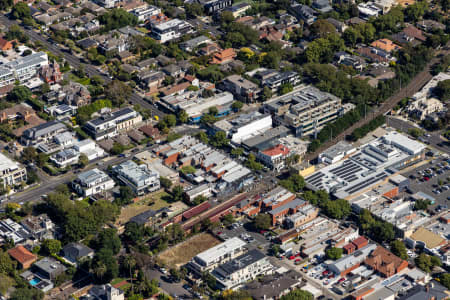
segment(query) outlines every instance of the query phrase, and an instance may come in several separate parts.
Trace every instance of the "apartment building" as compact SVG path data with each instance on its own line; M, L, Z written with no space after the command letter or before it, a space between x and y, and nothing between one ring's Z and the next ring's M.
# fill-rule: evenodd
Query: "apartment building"
M18 81L22 83L38 74L39 70L44 66L48 66L48 55L44 52L38 52L17 59L0 65L0 87L6 86L12 84Z
M131 188L135 194L140 195L158 190L160 188L159 175L156 171L149 170L146 165L137 165L134 161L129 160L117 165L112 168L118 179Z
M26 182L27 178L27 173L25 168L16 162L12 160L0 152L0 184L4 188L9 187L13 188L13 187L22 183L22 182Z
M21 137L21 143L25 146L35 146L39 144L48 142L52 140L58 134L66 131L66 127L64 124L57 121L51 121L28 129L24 131Z
M203 5L204 9L207 13L211 14L224 10L224 9L232 6L233 2L232 0L198 0L199 3Z
M255 279L259 276L263 275L272 274L273 268L267 256L257 249L254 249L232 260L222 264L211 272L211 275L215 277L219 288L223 290L231 290L240 288L245 283Z
M223 90L231 92L237 99L249 102L252 102L259 98L261 90L256 84L246 79L239 75L230 75L224 79L220 85Z
M292 154L289 148L283 145L279 144L264 150L257 153L257 159L261 161L265 165L271 169L278 171L282 170L285 166L285 160Z
M145 5L145 6L134 8L134 9L130 11L130 13L137 17L139 21L144 21L151 18L153 16L159 15L161 13L161 9L155 6L151 5Z
M183 20L177 19L173 19L166 22L158 24L153 26L151 34L153 38L157 39L160 43L164 43L178 38L184 35L195 32L191 24Z
M113 180L104 172L96 168L79 174L76 179L72 182L72 186L76 192L80 195L84 197L88 197L108 190L113 188L115 184L114 180Z
M304 86L285 95L278 97L264 105L264 111L273 115L275 123L281 123L293 129L298 137L309 135L316 134L328 123L334 121L352 107L347 107L342 105L341 99L329 93L323 92L316 88L311 86Z
M234 237L230 239L205 251L198 254L190 261L188 266L196 273L201 274L206 271L209 271L224 263L234 259L243 253L247 244L244 241L237 237Z
M32 237L39 241L42 241L46 239L55 239L56 226L46 214L41 214L36 216L30 216L22 220L20 224L32 235Z
M283 84L290 84L293 86L299 85L300 81L300 76L297 72L293 71L280 72L273 70L268 70L273 72L267 73L267 71L261 82L262 86L266 86L274 93L278 91Z
M127 107L114 112L106 113L99 117L95 119L89 121L85 124L84 128L88 134L92 136L96 141L104 139L113 137L119 134L120 131L126 131L133 128L137 125L142 122L142 116L137 112L131 108Z

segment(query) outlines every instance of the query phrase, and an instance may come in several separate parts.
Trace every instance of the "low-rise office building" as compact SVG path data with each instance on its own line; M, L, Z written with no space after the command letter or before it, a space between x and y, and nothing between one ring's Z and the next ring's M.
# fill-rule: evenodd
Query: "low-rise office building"
M263 133L271 128L272 128L272 119L271 115L267 114L262 114L256 111L246 114L242 114L237 117L233 119L223 120L216 122L213 126L215 131L224 131L234 144L239 145L242 141Z
M293 129L297 136L303 136L317 134L326 124L335 120L353 107L345 107L339 98L329 93L323 92L316 88L311 86L303 86L283 96L278 97L264 105L264 111L273 115L275 124L283 124Z
M273 267L266 256L262 252L257 249L254 249L232 260L222 264L216 268L210 274L215 277L218 287L223 290L236 289L240 288L244 283L255 279L259 276L264 275L271 274L273 270Z
M112 168L118 179L128 186L138 195L142 195L146 193L155 191L160 189L159 174L153 170L149 170L146 165L138 165L130 160L117 165Z
M76 192L80 195L84 197L88 197L108 190L113 188L115 184L114 180L113 180L104 172L96 168L79 174L78 174L77 178L72 182L72 186Z

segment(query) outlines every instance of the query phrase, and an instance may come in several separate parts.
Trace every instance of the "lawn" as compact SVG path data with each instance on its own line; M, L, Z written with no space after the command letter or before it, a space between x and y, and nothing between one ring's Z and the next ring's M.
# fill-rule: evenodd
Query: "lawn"
M209 233L202 233L197 235L159 254L158 258L166 264L171 267L179 267L187 263L191 258L200 253L220 243L221 242Z
M129 221L129 219L133 217L150 209L157 210L161 208L166 207L170 205L168 202L170 195L163 191L159 191L154 193L147 195L141 198L138 202L134 203L122 208L121 213L118 219L118 224L124 224Z

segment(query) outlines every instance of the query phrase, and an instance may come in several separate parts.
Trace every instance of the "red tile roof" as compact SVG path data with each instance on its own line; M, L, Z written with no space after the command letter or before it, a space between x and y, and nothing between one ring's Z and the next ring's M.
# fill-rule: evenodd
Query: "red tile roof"
M18 246L9 250L8 249L8 254L13 258L23 265L27 263L28 262L33 261L37 259L37 256L31 253L31 252L21 245L18 245Z
M262 153L268 156L275 156L280 155L285 156L289 154L290 150L286 146L279 144L275 146L266 150L262 151Z
M352 241L352 243L356 246L357 246L358 249L368 244L368 240L365 237L361 236Z

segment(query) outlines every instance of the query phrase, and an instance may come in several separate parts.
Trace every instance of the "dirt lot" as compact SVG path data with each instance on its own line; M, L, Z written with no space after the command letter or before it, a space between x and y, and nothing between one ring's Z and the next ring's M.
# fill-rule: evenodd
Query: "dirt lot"
M121 213L117 221L117 224L123 224L127 223L129 219L137 215L150 209L157 210L163 207L166 207L170 205L166 200L169 195L163 191L159 191L154 193L147 195L143 197L135 203L134 203L122 208Z
M185 264L193 257L199 253L204 251L220 243L220 241L210 234L206 233L201 233L179 244L174 247L163 252L159 255L159 259L160 259L164 262L171 267L179 267Z

